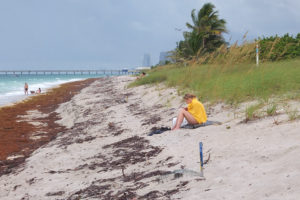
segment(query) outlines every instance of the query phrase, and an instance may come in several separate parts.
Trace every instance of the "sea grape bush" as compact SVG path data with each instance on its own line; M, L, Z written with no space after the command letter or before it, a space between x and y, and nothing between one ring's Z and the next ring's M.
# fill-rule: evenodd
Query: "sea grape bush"
M299 33L294 37L290 35L287 33L281 37L277 35L275 36L266 37L260 38L258 39L260 48L260 54L259 52L260 58L261 60L266 61L276 61L288 59L295 58L300 56L300 33Z

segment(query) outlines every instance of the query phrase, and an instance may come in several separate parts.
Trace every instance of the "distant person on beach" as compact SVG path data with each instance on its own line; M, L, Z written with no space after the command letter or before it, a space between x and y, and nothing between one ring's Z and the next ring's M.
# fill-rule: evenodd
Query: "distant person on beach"
M35 92L38 94L42 93L41 92L41 88L40 88Z
M176 122L172 130L175 130L180 129L180 128L185 120L186 124L201 124L206 122L207 120L207 116L203 104L197 100L196 96L192 94L185 94L184 98L185 102L189 105L185 108L181 108L177 117Z
M28 95L28 85L25 81L24 90L25 95Z
M142 78L147 75L146 74L145 72L144 72L142 72L139 77L136 78L138 79Z

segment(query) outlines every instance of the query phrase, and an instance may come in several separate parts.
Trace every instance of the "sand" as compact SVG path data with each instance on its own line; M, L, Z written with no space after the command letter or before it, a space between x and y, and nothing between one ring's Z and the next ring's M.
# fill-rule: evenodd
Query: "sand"
M270 199L300 199L300 162L298 158L300 151L300 120L290 121L284 110L279 110L278 115L271 117L266 117L247 123L243 123L246 103L235 109L225 104L210 105L206 104L209 119L222 122L222 125L214 125L193 129L183 129L165 132L159 135L147 136L152 127L171 126L171 119L176 116L177 111L183 104L175 89L166 88L162 85L150 86L142 86L128 89L126 86L135 78L124 76L98 80L82 90L69 101L60 105L56 111L61 118L55 123L66 128L56 138L34 151L23 164L14 168L12 172L0 177L0 199L136 199ZM199 157L199 142L203 142L204 158L207 162L204 166L204 178L200 176ZM291 102L291 107L299 109L299 102ZM34 119L34 114L40 114L33 110L28 113Z

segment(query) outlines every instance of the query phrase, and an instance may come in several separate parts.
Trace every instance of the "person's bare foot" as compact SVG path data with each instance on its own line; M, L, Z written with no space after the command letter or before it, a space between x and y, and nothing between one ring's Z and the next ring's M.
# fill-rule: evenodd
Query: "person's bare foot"
M181 128L178 127L174 127L171 131L177 130Z

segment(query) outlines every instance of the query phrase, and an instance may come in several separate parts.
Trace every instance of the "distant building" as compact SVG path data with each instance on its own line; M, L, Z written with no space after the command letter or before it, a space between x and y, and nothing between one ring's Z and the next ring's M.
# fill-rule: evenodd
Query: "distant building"
M159 60L159 64L162 65L166 64L168 62L172 62L172 59L170 58L171 54L170 52L161 52L160 55Z
M146 70L150 70L152 68L150 67L137 67L136 70L141 71Z
M143 66L148 67L152 66L151 65L151 61L150 54L144 54L143 65Z

